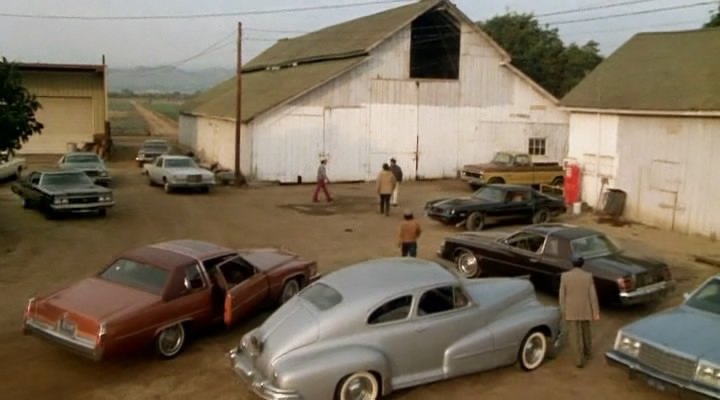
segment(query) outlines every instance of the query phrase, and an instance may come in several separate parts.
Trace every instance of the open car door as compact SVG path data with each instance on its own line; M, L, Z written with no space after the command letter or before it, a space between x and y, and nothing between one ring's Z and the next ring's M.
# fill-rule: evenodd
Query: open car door
M227 326L237 323L239 320L258 309L268 298L269 290L268 280L264 273L257 270L253 265L249 263L240 256L238 256L223 262L217 266L219 284L225 289L224 313L224 321Z

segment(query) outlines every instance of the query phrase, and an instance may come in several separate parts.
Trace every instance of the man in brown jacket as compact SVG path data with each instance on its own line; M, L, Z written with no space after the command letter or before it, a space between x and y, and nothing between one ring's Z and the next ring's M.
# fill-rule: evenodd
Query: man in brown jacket
M398 245L401 249L401 253L402 257L417 257L417 241L422 232L420 225L414 218L412 211L406 209L403 214L404 221L401 223L399 232Z
M380 197L380 213L389 216L390 206L390 199L397 182L387 163L384 163L381 171L377 178L377 192Z
M583 368L587 360L591 358L592 341L591 336L591 321L599 320L599 308L597 296L592 274L583 270L584 259L580 257L572 259L573 268L561 275L559 298L560 309L569 331L569 337L576 359L577 368Z

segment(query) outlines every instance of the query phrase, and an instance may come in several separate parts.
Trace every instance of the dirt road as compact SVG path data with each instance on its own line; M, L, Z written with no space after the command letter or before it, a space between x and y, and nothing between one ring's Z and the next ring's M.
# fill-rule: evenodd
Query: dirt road
M130 101L140 115L145 121L147 128L152 136L176 136L178 132L178 125L177 121L174 121L161 114L149 109L143 105L135 101Z
M331 205L310 203L311 187L304 186L240 189L224 186L209 195L165 194L161 189L150 187L132 162L110 163L116 181L114 187L117 205L105 219L81 218L47 221L39 213L23 209L6 184L0 186L0 320L0 398L9 400L36 399L140 400L161 399L254 399L230 369L224 354L239 342L242 333L262 322L264 314L232 330L220 330L195 340L183 355L172 361L160 361L144 356L119 362L91 363L45 342L21 334L22 313L27 297L59 287L96 272L117 253L135 246L171 239L190 238L212 241L232 247L284 246L318 260L322 273L366 259L397 255L393 237L400 217L397 209L389 219L376 213L372 184L332 185L337 201ZM716 243L641 227L619 228L599 227L621 239L627 247L649 250L670 260L681 287L668 302L653 308L618 311L606 310L593 331L596 347L595 358L585 370L575 370L568 350L535 372L525 373L515 366L394 394L391 399L426 400L441 398L449 400L464 399L504 400L515 399L551 400L631 398L636 400L671 399L607 367L601 354L610 347L619 327L652 311L678 303L683 292L717 270L690 262L688 252L712 250ZM440 195L467 193L467 189L456 182L404 183L401 203L420 212L423 202ZM442 239L457 230L421 219L426 231L420 243L420 257L431 259ZM541 295L544 302L556 302L556 298Z

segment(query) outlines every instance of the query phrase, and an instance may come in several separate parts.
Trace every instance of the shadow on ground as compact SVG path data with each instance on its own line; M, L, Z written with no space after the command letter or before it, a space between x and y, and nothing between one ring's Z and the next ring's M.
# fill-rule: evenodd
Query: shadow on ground
M338 214L361 214L376 211L378 207L377 199L372 196L341 196L336 198L331 202L326 202L322 200L316 204L310 201L306 203L282 204L277 206L279 208L292 210L305 215L322 216L330 216Z

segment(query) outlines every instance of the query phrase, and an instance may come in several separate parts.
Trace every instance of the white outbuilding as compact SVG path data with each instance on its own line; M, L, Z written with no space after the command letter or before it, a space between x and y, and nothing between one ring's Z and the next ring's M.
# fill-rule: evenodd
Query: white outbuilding
M362 181L374 179L382 164L394 156L409 179L455 177L464 164L488 161L497 150L530 151L537 155L561 160L567 152L568 114L559 108L557 99L511 65L509 55L451 2L444 0L425 0L332 26L295 38L281 40L243 67L240 168L249 179L280 182L314 182L319 159L328 158L328 174L333 181ZM179 140L202 157L233 169L235 151L236 79L230 79L188 101L181 109Z
M720 187L717 176L720 166L720 28L689 31L650 33L642 33L635 36L613 53L563 99L562 103L570 112L569 156L580 163L582 171L582 200L592 206L598 205L605 188L615 188L627 192L626 218L656 227L685 233L712 236L720 235Z

